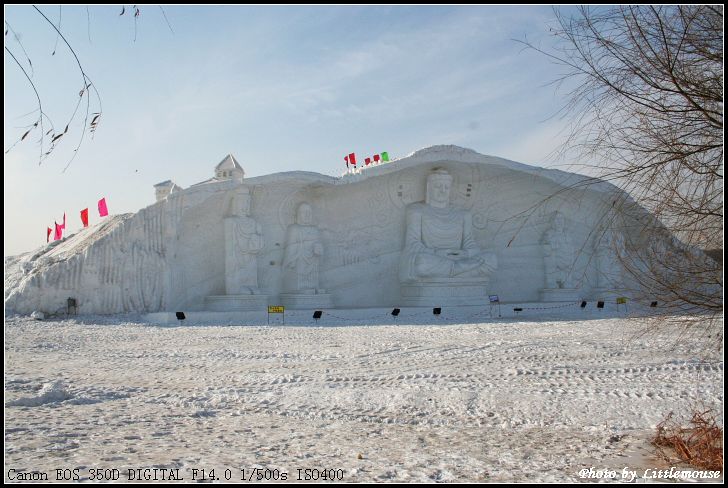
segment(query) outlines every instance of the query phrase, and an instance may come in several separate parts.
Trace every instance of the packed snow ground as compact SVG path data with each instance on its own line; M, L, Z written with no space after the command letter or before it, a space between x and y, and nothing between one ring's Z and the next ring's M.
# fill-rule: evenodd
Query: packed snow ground
M695 333L678 341L677 327L661 319L613 318L561 321L529 321L513 318L466 324L363 326L183 326L165 327L103 317L39 322L26 317L9 317L5 323L5 481L9 481L9 470L47 473L53 482L57 469L79 469L81 479L88 478L89 468L118 468L124 481L128 468L177 468L185 481L192 481L192 469L213 469L220 479L227 468L238 482L242 468L268 468L288 473L288 481L296 481L299 468L339 469L345 482L378 481L426 482L441 481L578 481L581 468L643 469L667 467L647 454L647 437L669 411L686 412L698 402L723 411L723 360L707 333ZM658 322L665 326L660 332L645 334L646 328Z

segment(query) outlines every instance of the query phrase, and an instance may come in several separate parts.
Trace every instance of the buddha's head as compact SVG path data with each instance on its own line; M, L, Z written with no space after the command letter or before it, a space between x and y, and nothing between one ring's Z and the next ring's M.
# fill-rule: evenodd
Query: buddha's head
M448 207L450 199L450 192L453 178L448 172L442 169L437 169L427 177L427 184L426 203L431 206L440 208L444 208Z
M304 202L299 205L297 210L296 219L296 223L302 225L313 225L313 212L311 206L307 203Z

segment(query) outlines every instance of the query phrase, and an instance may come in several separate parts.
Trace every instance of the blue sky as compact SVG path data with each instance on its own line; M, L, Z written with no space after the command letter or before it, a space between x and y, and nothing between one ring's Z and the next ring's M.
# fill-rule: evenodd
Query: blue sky
M132 8L120 16L121 6L80 8L63 6L61 28L99 92L104 113L93 139L85 140L72 164L63 172L80 135L79 117L50 157L39 166L37 137L29 137L5 155L5 256L27 251L45 245L45 228L68 213L68 234L80 228L79 210L90 207L91 223L99 221L95 201L105 195L111 213L134 212L154 202L153 184L169 179L184 187L211 177L214 166L230 151L242 163L248 177L299 169L339 176L345 168L343 156L353 151L361 158L384 150L395 158L434 144L454 144L529 164L555 165L546 158L558 144L563 122L553 116L564 103L564 94L548 84L559 76L559 67L513 40L527 37L547 48L555 41L548 31L555 20L551 7L503 7L481 6L445 7L289 7L163 7L174 32L170 32L158 6L141 6L135 38ZM33 62L32 74L47 113L56 126L64 127L78 97L82 82L73 58L61 40L53 57L56 35L51 26L30 6L5 6L5 17ZM20 117L36 108L33 91L13 60L6 53L4 84L4 150L10 147L34 116ZM29 72L29 66L13 33L5 35L5 44ZM54 22L58 20L59 6L44 6L39 8Z

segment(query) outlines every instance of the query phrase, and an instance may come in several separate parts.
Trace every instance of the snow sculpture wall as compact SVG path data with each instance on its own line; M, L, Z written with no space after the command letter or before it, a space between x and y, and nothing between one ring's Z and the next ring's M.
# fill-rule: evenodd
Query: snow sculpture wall
M317 258L318 286L327 295L309 303L340 307L398 306L403 303L400 263L405 245L407 207L425 201L427 177L437 170L452 177L448 207L468 215L476 248L493 256L497 269L488 276L487 293L499 295L502 301L539 301L547 281L542 240L558 210L562 216L575 252L569 286L585 298L605 282L599 279L598 263L615 262L595 238L615 200L625 200L625 195L606 182L581 186L584 176L538 168L480 154L454 146L434 146L388 164L368 168L360 174L336 178L305 172L290 172L245 179L206 182L170 193L166 198L132 215L117 216L11 262L11 278L6 280L6 309L26 313L38 310L52 312L63 308L69 296L77 299L80 313L113 313L139 311L209 310L209 297L226 296L226 224L232 200L249 192L251 199L250 218L260 226L263 247L255 254L259 292L273 306L297 287L283 281L293 274L284 271L288 227L296 224L296 211L306 202L315 218L316 239L322 250ZM637 233L621 221L615 223L615 232ZM633 205L632 218L645 218L644 210ZM289 298L289 305L305 307L306 299Z

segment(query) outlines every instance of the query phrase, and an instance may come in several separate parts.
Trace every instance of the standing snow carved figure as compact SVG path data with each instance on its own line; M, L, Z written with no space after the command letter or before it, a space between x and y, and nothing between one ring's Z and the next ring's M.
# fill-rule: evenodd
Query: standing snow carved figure
M244 295L259 294L258 283L258 270L257 255L264 245L262 230L261 226L250 216L251 204L251 198L248 188L243 188L241 193L237 193L232 197L230 214L225 220L225 231L226 253L225 257L226 275L226 294L231 295Z
M298 206L295 223L289 226L287 231L285 255L283 264L284 272L284 285L287 292L302 294L322 294L326 291L319 288L319 265L323 250L319 230L313 221L313 212L311 206L304 202Z
M556 212L551 226L544 234L541 242L543 246L546 281L546 288L551 289L562 289L573 288L572 277L572 270L575 259L575 255L573 245L565 226L565 218L561 212Z
M596 257L598 271L597 282L599 288L614 289L620 289L624 287L623 280L622 264L620 260L624 258L626 254L624 237L621 233L607 227L599 239L597 244Z

